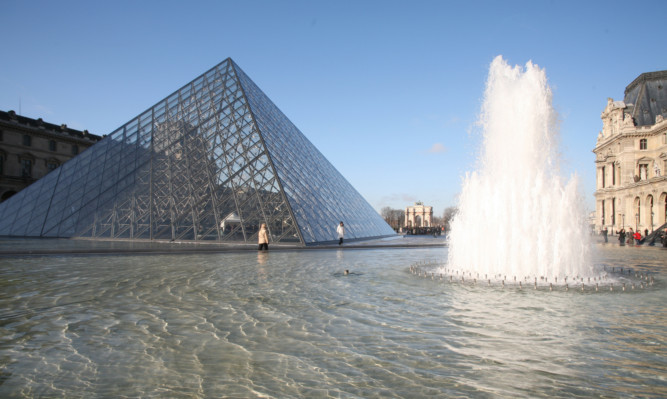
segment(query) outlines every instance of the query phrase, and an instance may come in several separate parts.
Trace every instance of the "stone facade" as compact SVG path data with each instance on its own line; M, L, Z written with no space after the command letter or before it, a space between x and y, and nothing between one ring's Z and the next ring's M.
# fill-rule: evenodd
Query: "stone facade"
M597 231L607 227L609 231L615 232L623 228L651 232L667 222L667 71L642 74L626 88L624 101L615 101L609 97L606 107L602 113L603 129L598 135L596 146L594 150L596 167L596 216L595 227Z
M422 202L416 202L414 206L410 206L406 207L405 216L405 226L409 228L412 227L432 227L433 210L431 206L424 206Z
M81 131L69 128L65 125L57 125L45 122L41 119L33 119L18 115L13 111L0 111L0 202L5 200L53 170L85 149L98 142L102 138L89 133L85 130Z

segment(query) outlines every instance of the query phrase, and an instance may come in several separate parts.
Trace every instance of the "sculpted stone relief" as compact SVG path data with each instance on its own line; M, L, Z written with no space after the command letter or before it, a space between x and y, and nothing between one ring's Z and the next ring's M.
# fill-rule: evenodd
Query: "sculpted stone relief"
M624 115L623 124L625 126L634 126L634 122L633 118L629 113L625 113Z
M603 130L598 136L598 141L604 138L614 135L620 131L622 127L629 126L634 126L634 122L629 114L623 112L627 105L621 101L615 101L611 98L608 98L608 103L601 115L601 119L603 120Z

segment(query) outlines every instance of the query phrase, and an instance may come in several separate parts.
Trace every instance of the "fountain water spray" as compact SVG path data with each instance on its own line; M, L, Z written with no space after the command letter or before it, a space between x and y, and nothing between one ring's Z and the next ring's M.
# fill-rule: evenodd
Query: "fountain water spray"
M578 191L576 174L565 183L560 176L559 164L557 116L552 106L552 94L544 71L529 61L524 68L510 66L498 55L491 64L480 121L483 132L483 146L477 171L467 174L464 179L457 214L454 218L449 236L448 268L491 275L533 276L567 283L567 278L598 276L591 263L589 251L590 245L583 199Z

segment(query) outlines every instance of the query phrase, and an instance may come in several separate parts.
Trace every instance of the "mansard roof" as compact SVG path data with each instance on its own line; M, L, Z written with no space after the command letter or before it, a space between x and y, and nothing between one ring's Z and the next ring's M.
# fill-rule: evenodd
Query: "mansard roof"
M640 75L631 83L626 87L624 101L632 115L636 126L645 126L655 124L656 116L661 115L667 119L667 70L644 73Z

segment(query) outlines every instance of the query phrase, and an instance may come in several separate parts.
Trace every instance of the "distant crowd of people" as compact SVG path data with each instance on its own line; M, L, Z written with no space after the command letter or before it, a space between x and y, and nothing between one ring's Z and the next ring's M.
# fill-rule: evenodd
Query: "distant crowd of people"
M627 231L623 228L616 232L619 241L619 245L623 246L627 244L630 245L639 245L644 244L649 234L649 230L645 228L643 236L640 231L634 231L629 227ZM661 243L663 247L667 247L667 227L663 231L653 235L648 245L654 246L656 242ZM608 241L608 229L606 227L599 232L607 243Z
M403 232L407 235L428 235L439 236L443 234L445 228L438 226L432 227L406 227L401 230L399 228L399 233Z

